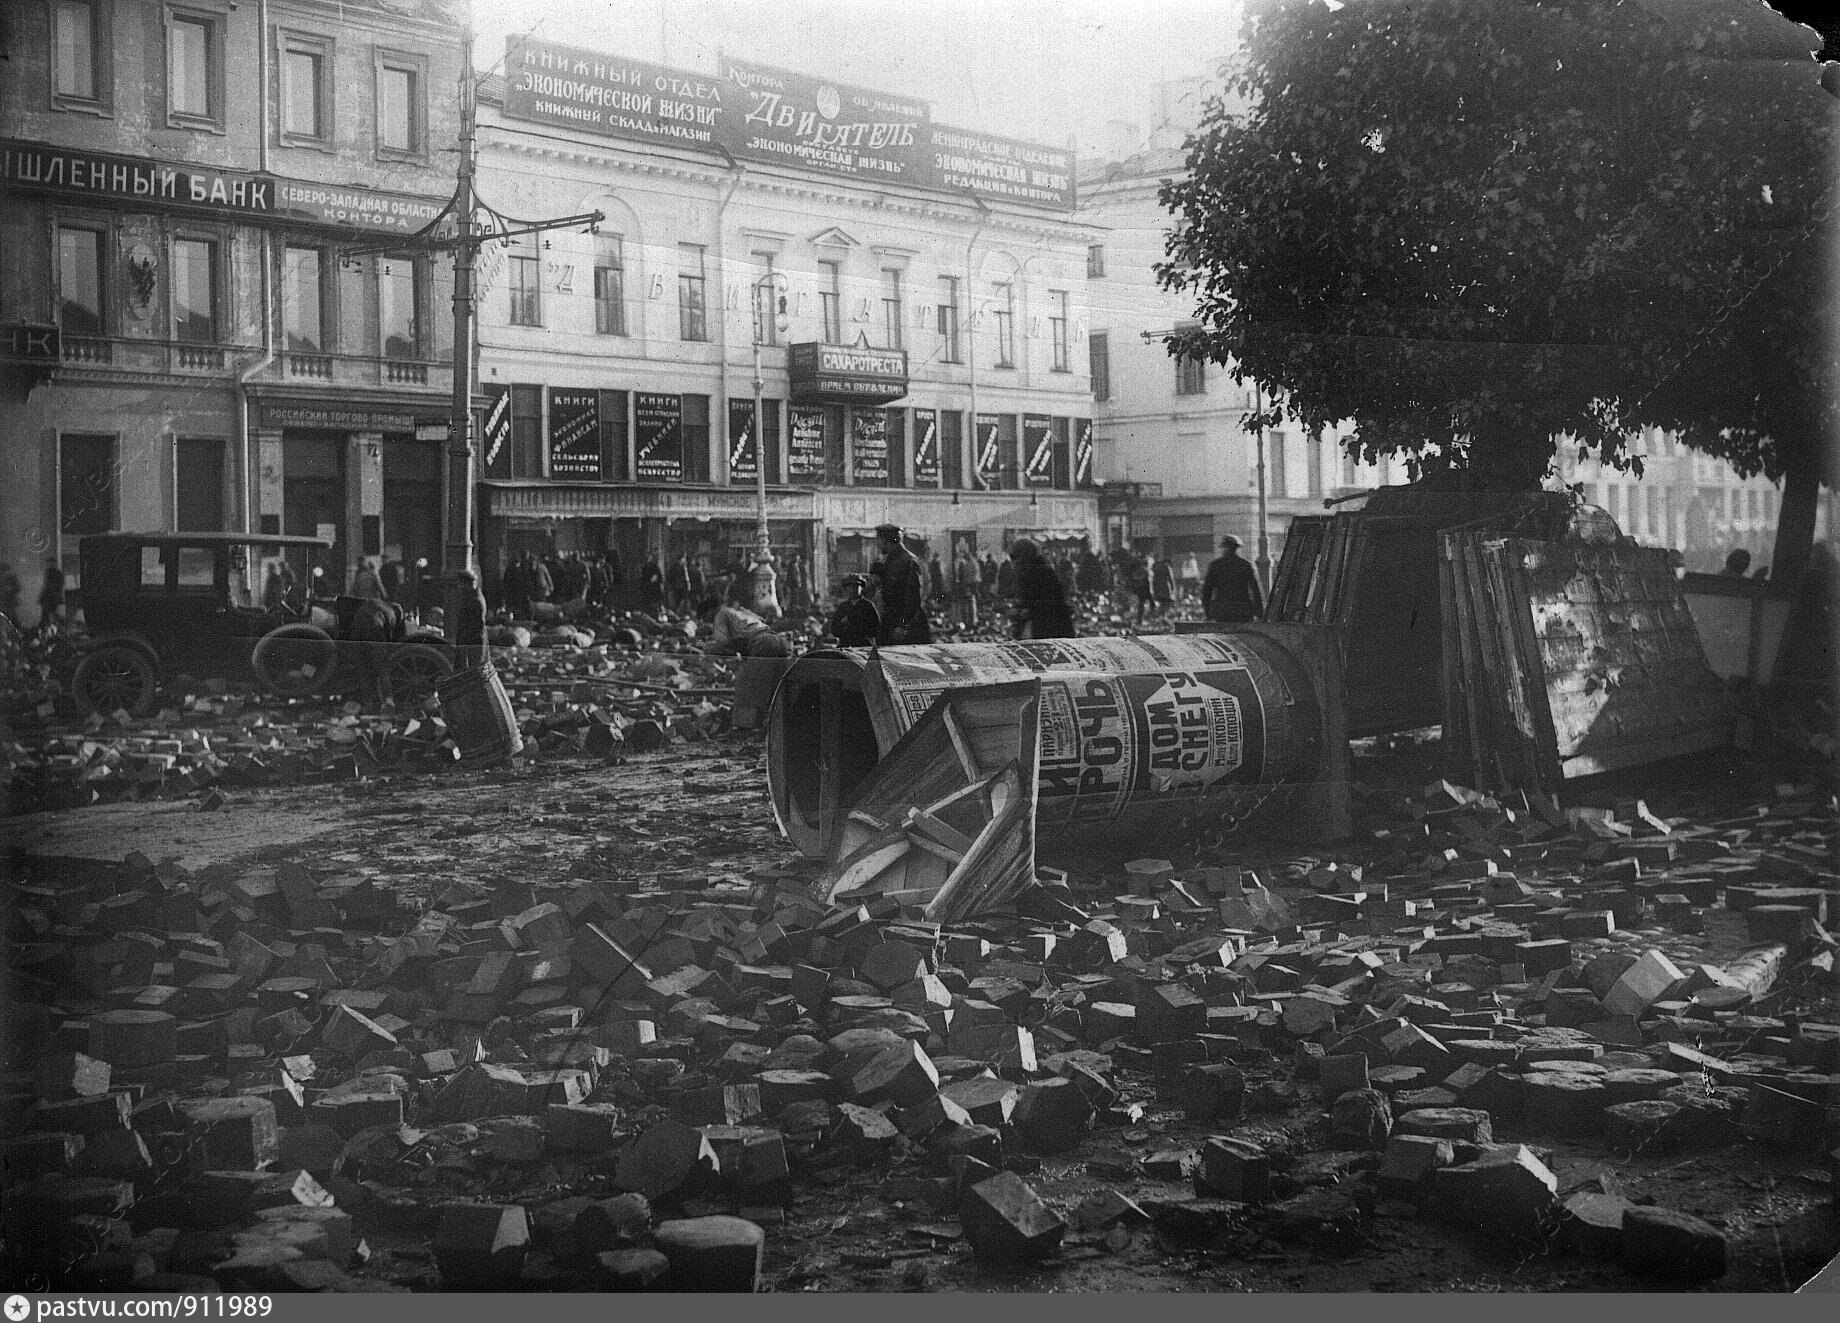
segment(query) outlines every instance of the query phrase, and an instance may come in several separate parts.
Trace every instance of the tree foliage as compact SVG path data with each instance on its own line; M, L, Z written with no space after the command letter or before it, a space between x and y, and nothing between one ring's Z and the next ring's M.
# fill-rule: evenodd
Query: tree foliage
M1351 453L1403 455L1418 472L1466 471L1488 486L1537 483L1561 433L1617 466L1640 465L1625 449L1632 430L1657 426L1749 473L1835 480L1836 386L1832 203L1837 101L1821 90L1812 35L1751 0L1353 0L1340 8L1266 0L1188 145L1188 172L1161 193L1176 220L1161 281L1197 298L1198 326L1171 338L1171 350L1230 364L1238 380L1258 380L1276 400L1256 422L1355 423Z

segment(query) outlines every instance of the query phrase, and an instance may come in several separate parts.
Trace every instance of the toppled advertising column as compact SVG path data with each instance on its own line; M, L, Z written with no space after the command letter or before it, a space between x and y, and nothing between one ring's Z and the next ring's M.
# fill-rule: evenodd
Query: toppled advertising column
M1345 754L1332 632L1320 626L1257 626L1229 633L932 645L812 653L795 663L777 690L768 724L769 783L780 830L808 856L836 858L852 808L872 774L879 787L930 784L927 768L878 766L943 695L1023 680L1039 681L1032 828L1045 853L1226 830L1286 799L1288 791L1318 781L1326 765ZM980 760L961 747L967 776Z

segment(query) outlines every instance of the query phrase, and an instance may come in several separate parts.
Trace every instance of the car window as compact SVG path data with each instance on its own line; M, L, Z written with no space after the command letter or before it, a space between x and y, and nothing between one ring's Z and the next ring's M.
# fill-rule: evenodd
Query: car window
M180 547L175 549L178 557L178 589L183 592L210 592L215 590L216 580L216 552L213 548Z
M166 582L166 561L162 553L167 549L157 546L143 546L141 550L141 569L140 582L143 589L149 588L164 589Z

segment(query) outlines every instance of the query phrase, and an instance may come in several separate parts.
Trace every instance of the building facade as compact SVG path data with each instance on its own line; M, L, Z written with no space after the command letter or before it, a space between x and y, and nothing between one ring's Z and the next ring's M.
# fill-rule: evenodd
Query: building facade
M419 420L445 416L451 380L451 269L444 259L388 254L388 245L436 222L452 190L456 95L469 12L463 0L17 0L7 34L11 75L0 84L0 319L7 479L0 500L0 552L30 584L44 560L60 561L80 594L77 539L106 529L322 533L336 544L324 568L341 586L362 556L439 557L441 509L437 442L415 440ZM254 588L259 566L245 566L244 588Z
M602 213L598 226L517 237L487 249L480 268L481 563L490 588L510 556L533 550L613 551L631 594L643 559L684 557L718 573L748 559L755 544L761 462L770 535L781 569L802 560L820 593L871 562L874 527L901 524L918 551L996 553L1015 537L1097 538L1097 502L1090 473L1091 392L1084 359L1086 228L1072 217L1072 153L934 126L926 104L730 60L718 71L667 69L601 52L513 40L503 76L487 82L479 113L480 198L508 219Z

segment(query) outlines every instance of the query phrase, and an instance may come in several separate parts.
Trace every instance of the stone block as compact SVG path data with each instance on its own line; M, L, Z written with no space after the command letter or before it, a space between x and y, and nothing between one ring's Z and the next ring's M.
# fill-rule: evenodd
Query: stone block
M1538 1237L1553 1221L1557 1207L1557 1178L1525 1145L1506 1145L1488 1152L1468 1163L1442 1168L1435 1176L1431 1189L1436 1211L1442 1218L1459 1223L1468 1223L1519 1237Z
M654 1232L654 1244L670 1265L663 1284L676 1291L752 1293L758 1290L766 1239L764 1229L752 1221L730 1216L708 1216L663 1222Z
M995 1265L1013 1265L1031 1263L1059 1249L1066 1223L1041 1200L1033 1188L1013 1172L1002 1172L967 1189L961 1201L959 1212L964 1234L980 1261Z
M1337 1099L1332 1108L1330 1141L1335 1148L1379 1150L1386 1142L1392 1127L1392 1115L1387 1095L1375 1089L1350 1091Z
M674 1197L685 1197L699 1193L720 1170L713 1148L701 1132L671 1119L653 1124L620 1154L615 1171L615 1182L621 1189L642 1195L651 1202Z
M1674 1210L1652 1206L1631 1206L1623 1211L1623 1262L1632 1271L1651 1278L1674 1281L1705 1281L1722 1277L1727 1269L1727 1241L1724 1234L1697 1217Z
M1436 1171L1453 1164L1454 1148L1449 1140L1420 1134L1395 1134L1388 1141L1376 1178L1380 1192L1403 1198L1414 1198L1427 1191Z
M246 1097L181 1099L175 1106L183 1120L189 1146L194 1154L193 1167L240 1171L259 1171L273 1162L278 1154L278 1133L274 1105L265 1099Z
M1238 1067L1229 1063L1219 1062L1206 1065L1186 1067L1180 1074L1175 1091L1176 1101L1189 1121L1206 1126L1240 1117L1245 1097L1245 1076Z
M1332 1103L1344 1093L1369 1088L1368 1058L1364 1055L1345 1054L1341 1055L1324 1055L1318 1066L1318 1074L1324 1100Z
M1094 1108L1073 1080L1055 1078L1029 1084L1021 1090L1011 1121L1016 1136L1026 1150L1040 1154L1062 1153L1079 1146L1091 1128L1095 1114Z
M445 1207L431 1247L445 1288L512 1290L520 1277L529 1242L529 1223L524 1209L517 1205L459 1204Z
M1643 953L1616 981L1603 998L1605 1009L1613 1015L1640 1016L1686 978L1685 974L1660 951L1650 950Z
M1202 1147L1194 1178L1196 1193L1202 1197L1210 1196L1248 1203L1265 1202L1270 1196L1270 1160L1263 1148L1253 1142L1222 1136L1209 1137Z

